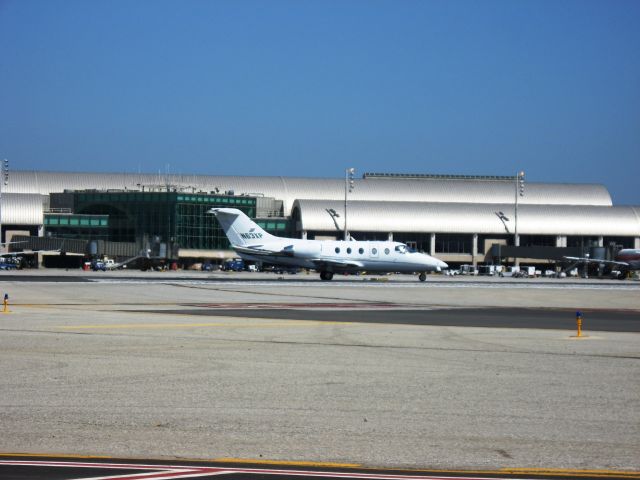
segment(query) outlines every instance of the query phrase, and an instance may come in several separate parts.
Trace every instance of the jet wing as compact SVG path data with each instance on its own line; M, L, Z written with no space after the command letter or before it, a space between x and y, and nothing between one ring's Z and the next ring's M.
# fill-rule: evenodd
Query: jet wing
M242 246L232 245L232 248L238 253L242 253L255 256L271 256L293 257L293 252L289 247L279 250L265 249L262 245Z
M336 259L311 259L311 262L319 269L330 267L334 268L343 269L357 269L364 268L364 266L361 262L348 260Z
M270 249L266 248L262 245L242 246L232 245L232 247L237 253L251 255L255 257L277 257L290 258L295 256L294 252L293 245L289 245L279 249ZM365 267L361 262L343 259L308 258L308 261L312 262L317 269L323 269L330 268L343 270L356 269L361 269Z
M59 249L55 250L31 250L16 252L11 252L0 254L0 258L7 258L27 255L31 255L37 253L58 253L62 250Z
M598 259L586 257L574 257L564 256L563 258L568 260L586 262L590 263L603 264L609 264L616 265L629 266L629 262L624 262L608 260Z

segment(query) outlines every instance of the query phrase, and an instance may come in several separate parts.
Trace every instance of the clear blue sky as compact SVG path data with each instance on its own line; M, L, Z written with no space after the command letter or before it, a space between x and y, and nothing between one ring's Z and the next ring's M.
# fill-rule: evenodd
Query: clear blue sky
M8 158L13 169L143 172L340 177L349 165L358 171L508 175L524 168L530 181L605 183L617 204L640 204L640 0L625 0L343 1L242 1L150 1L0 0L0 158Z

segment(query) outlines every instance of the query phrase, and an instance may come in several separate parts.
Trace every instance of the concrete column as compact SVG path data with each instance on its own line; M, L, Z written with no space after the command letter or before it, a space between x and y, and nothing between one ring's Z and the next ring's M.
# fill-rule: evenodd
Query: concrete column
M515 247L519 247L520 245L520 235L515 235L514 240L514 245ZM520 259L517 257L515 257L514 260L514 264L515 266L519 266L520 264Z
M478 261L478 234L473 234L472 247L472 264L474 267L474 269L477 265Z
M634 242L634 248L636 249L640 249L640 237L635 237Z
M302 232L302 239L306 240L307 238L307 232L308 231L304 230Z
M39 237L43 237L44 235L44 225L39 225L38 228L38 232L37 236Z
M435 233L431 233L430 242L430 254L431 256L435 256L435 251L436 235Z
M599 247L603 247L604 245L604 241L603 236L599 236L598 239L598 245Z
M389 232L388 235L388 241L393 241L393 232Z
M567 245L567 236L558 235L556 238L556 247L566 247Z

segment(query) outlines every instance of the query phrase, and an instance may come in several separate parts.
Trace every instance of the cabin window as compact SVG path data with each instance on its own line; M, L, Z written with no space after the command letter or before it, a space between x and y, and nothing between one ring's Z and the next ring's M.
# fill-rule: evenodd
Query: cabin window
M389 255L390 251L389 248L385 248L384 253L387 255Z
M350 248L351 247L347 248L347 254L351 254L352 253L352 249Z
M338 247L335 248L335 253L338 254L340 253L340 248Z
M377 255L377 253L378 253L376 248L372 248L371 252L373 255Z
M363 248L359 248L359 254L362 254L360 255L364 254L364 250Z

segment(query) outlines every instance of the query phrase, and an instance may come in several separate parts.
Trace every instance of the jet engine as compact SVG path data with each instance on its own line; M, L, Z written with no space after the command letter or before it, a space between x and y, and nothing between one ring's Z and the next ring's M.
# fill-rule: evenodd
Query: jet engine
M284 248L283 252L292 256L297 257L315 257L320 255L321 251L321 246L316 242L309 241L307 242L301 243L288 246Z

